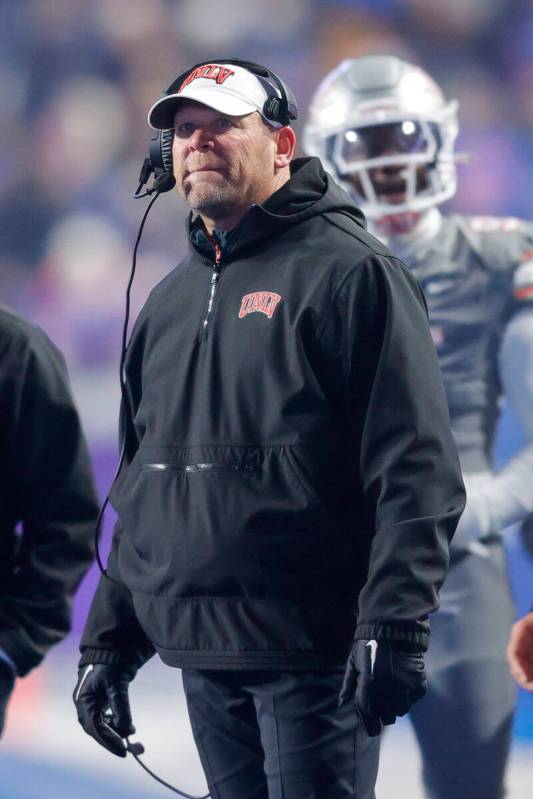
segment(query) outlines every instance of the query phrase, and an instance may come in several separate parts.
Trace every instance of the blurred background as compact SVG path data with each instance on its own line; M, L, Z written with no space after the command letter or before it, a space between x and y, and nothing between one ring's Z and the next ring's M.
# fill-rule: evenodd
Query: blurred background
M285 0L0 0L0 301L40 324L64 352L94 460L102 496L106 494L117 460L118 367L125 292L133 243L145 202L131 199L148 142L146 110L181 70L198 61L224 55L262 62L283 76L296 92L302 114L295 130L301 130L307 103L318 81L343 58L373 53L391 53L421 64L460 105L461 131L457 148L475 154L472 164L461 168L458 194L448 207L463 212L533 218L530 164L533 156L533 4L528 0ZM69 698L75 678L78 638L97 577L93 568L76 599L73 633L49 658L43 667L18 685L5 736L0 746L0 798L9 799L160 797L166 795L133 762L114 759L81 733ZM147 762L188 790L202 793L204 784L185 713L179 674L152 662L140 673L132 691L134 718L147 751ZM152 287L179 261L185 249L184 208L174 192L159 199L149 219L140 252L133 302L134 317ZM418 761L407 721L401 723L385 738L378 792L380 799L419 798ZM520 694L509 780L509 799L533 797L533 696ZM533 565L513 531L508 537L509 564L514 594L521 613L533 602ZM521 432L509 414L504 412L495 456L501 464L519 445Z

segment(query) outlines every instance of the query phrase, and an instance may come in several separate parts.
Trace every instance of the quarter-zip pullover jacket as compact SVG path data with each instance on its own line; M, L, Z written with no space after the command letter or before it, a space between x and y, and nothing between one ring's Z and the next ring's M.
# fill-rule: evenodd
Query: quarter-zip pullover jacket
M408 269L364 229L361 213L313 158L294 161L291 179L262 206L252 205L237 228L210 252L190 220L190 253L153 291L135 324L126 359L127 405L122 411L125 460L110 497L119 517L107 574L100 580L81 644L82 662L144 662L155 650L168 665L191 668L342 669L353 637L397 640L427 647L427 615L438 607L437 594L448 566L448 546L464 504L464 491L422 292Z

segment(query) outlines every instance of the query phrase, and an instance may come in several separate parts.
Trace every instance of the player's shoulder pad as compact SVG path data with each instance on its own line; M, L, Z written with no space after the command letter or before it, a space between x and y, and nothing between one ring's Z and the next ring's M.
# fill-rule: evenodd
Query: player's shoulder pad
M518 265L513 275L513 281L512 290L514 299L520 303L533 303L533 249L529 254L529 258Z
M459 226L482 262L485 268L497 275L511 279L521 267L525 263L533 261L533 224L513 217L477 216L458 216L457 221Z

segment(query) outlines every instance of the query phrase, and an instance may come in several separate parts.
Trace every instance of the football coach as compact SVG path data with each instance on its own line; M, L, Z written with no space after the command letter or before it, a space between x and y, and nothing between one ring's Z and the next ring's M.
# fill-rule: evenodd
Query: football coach
M126 402L122 411L125 459L110 496L118 517L107 574L101 577L82 639L79 678L74 697L83 729L116 754L126 755L125 738L133 732L127 685L154 652L169 666L181 669L191 725L211 794L216 799L367 799L374 797L380 731L425 694L424 652L429 644L428 615L438 607L438 592L448 567L448 547L464 505L464 491L422 292L408 268L365 230L363 215L314 158L294 159L296 103L288 86L270 70L248 62L227 60L199 64L182 75L149 110L149 125L170 138L172 169L177 189L190 206L187 256L152 292L135 325L126 358Z

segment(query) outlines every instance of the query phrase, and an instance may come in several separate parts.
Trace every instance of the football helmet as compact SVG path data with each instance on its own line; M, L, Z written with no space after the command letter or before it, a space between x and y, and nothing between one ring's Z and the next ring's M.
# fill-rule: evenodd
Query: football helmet
M420 68L393 56L376 55L344 60L323 79L312 99L303 134L303 147L307 154L319 156L325 167L354 198L367 217L376 218L408 212L419 212L445 201L455 193L457 185L454 146L458 131L457 100L447 101L438 85ZM381 167L395 167L402 182L401 202L394 202L386 192L378 192L369 172Z

